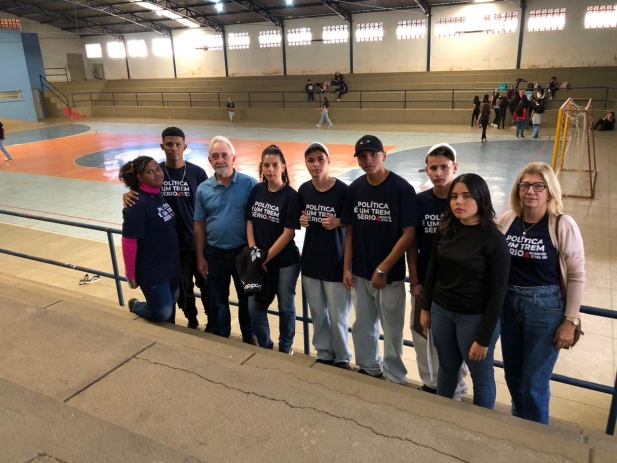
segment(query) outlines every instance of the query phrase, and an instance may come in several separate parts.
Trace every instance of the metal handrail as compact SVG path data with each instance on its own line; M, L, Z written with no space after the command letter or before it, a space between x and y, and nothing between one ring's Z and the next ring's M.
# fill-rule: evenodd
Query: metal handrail
M203 105L198 107L216 107L221 108L229 95L247 95L239 99L234 97L234 103L245 104L250 108L263 103L273 103L280 104L282 108L292 105L308 103L303 99L295 99L288 97L295 95L306 95L305 91L259 90L261 91L200 91L196 92L188 91L167 91L155 92L151 91L115 92L77 92L72 94L73 107L77 103L90 102L90 106L95 106L96 101L107 102L111 101L114 107L119 102L130 102L139 107L141 103L160 101L162 107L168 106L179 103L188 103L188 107L196 107L196 103ZM349 91L342 102L345 108L356 107L363 110L363 104L384 103L401 104L403 109L423 109L417 106L418 103L448 103L451 110L456 108L457 103L471 104L469 98L456 98L456 93L497 93L496 88L450 88L418 89L409 88L405 89L385 89ZM606 111L609 102L614 104L617 100L608 97L611 90L617 91L617 88L602 86L600 87L571 87L567 89L561 89L562 92L583 91L602 92L594 100L603 104ZM414 99L413 95L426 93L428 92L448 94L448 98L438 99ZM403 98L387 99L366 99L366 94L394 94L401 93ZM274 95L276 99L255 99L256 95ZM188 99L166 98L166 95L188 95ZM325 93L314 93L319 96L318 103L322 101L322 95L337 93L329 91ZM205 96L212 95L213 99L196 100L199 95ZM118 98L119 95L132 95L131 99ZM154 97L140 100L139 95ZM546 106L552 105L551 101L545 101ZM210 102L210 106L202 106ZM82 99L84 95L88 97Z
M71 221L50 218L43 216L21 213L5 210L0 210L0 215L6 215L93 230L104 232L107 234L113 270L114 274L94 269L75 265L0 248L0 253L85 272L92 273L115 280L119 305L124 307L124 301L121 282L127 281L126 277L120 275L119 272L113 238L113 234L121 234L122 230ZM550 380L593 391L610 394L612 398L605 433L614 436L617 418L617 374L613 387L597 383L553 373ZM310 355L309 324L313 323L308 313L308 305L303 285L302 286L302 316L296 316L296 320L303 323L304 354ZM612 319L617 319L617 311L582 305L580 309L581 313ZM405 339L403 341L404 346L414 347L413 342ZM503 369L503 362L495 360L493 365ZM269 309L268 313L279 317L279 312ZM231 305L238 306L238 301L230 301ZM200 293L195 293L195 297L199 297ZM410 283L407 277L404 282ZM383 335L380 335L380 340L383 340Z
M42 90L46 87L48 91L49 91L55 96L70 110L69 98L65 95L56 87L50 82L49 82L45 76L39 74L41 86Z
M69 80L67 70L66 68L44 68L45 76L48 77L65 77L66 81L68 82ZM50 71L63 71L60 73L56 74L52 74L48 73L48 69Z

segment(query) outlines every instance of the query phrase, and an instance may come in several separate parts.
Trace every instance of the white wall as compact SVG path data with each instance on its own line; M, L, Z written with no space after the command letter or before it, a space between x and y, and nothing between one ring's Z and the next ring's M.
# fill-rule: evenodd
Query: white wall
M281 29L269 23L257 23L251 24L226 26L226 34L233 33L248 32L250 39L250 49L243 49L227 50L229 74L229 76L242 76L261 75L265 76L274 75L283 75L283 51L282 47L264 48L259 48L259 32L269 30L279 30Z
M617 29L584 29L584 19L587 7L591 5L615 4L615 1L605 0L588 1L574 0L528 0L528 12L535 9L566 8L566 22L563 31L528 32L525 24L525 33L522 50L521 68L578 67L609 66L617 66Z
M174 31L174 38L177 73L178 77L225 77L224 56L223 50L219 51L196 49L203 46L207 35L220 34L210 29L187 29L179 31Z
M359 14L353 16L354 64L354 73L363 73L406 72L417 72L426 71L427 38L421 39L397 40L396 30L399 20L414 20L427 19L420 9L416 9L393 12ZM383 42L355 42L355 31L356 25L371 22L383 22L384 30Z
M38 34L42 54L45 68L66 68L68 73L68 67L67 54L81 54L85 57L85 51L83 47L82 40L79 35L63 31L55 27L38 23L38 22L6 13L0 11L0 17L5 19L16 18L21 20L22 28L22 32L27 33L34 33ZM64 78L55 78L49 77L50 81L64 80Z
M442 18L465 16L467 23L488 14L501 13L516 11L519 15L519 30L520 28L520 8L515 4L507 2L495 2L497 3L474 4L434 8L432 22L431 65L431 71L495 70L502 69L512 69L516 68L517 48L519 36L518 29L515 33L499 34L470 33L451 37L437 37L435 31L437 19Z
M83 40L84 44L95 43L101 44L103 58L86 58L86 72L89 79L92 78L93 63L101 63L104 65L105 79L127 79L126 62L124 58L109 58L107 51L107 43L119 41L118 40L107 36L94 36L90 37L85 37ZM85 56L85 46L83 52Z
M350 71L350 62L349 43L327 44L319 41L307 46L286 46L287 70L287 75L301 75L312 76L314 81L322 80L320 76L333 76L336 71L346 74ZM313 39L322 39L324 26L342 25L346 23L338 16L319 18L311 18L285 21L285 30L303 27L310 27ZM354 34L350 30L350 41Z
M126 42L130 40L144 40L147 48L148 53L148 57L128 57L131 79L174 78L173 63L173 59L171 56L167 57L158 57L153 54L152 43L152 39L169 38L153 32L147 33L125 35Z

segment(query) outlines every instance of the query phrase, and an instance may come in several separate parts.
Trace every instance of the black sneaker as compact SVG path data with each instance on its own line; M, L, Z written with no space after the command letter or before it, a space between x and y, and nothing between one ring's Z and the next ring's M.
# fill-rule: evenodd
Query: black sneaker
M294 355L294 352L292 348L291 347L287 350L280 348L279 347L279 352L281 352L290 355Z
M437 394L437 390L428 386L424 384L422 386L417 389L419 390L433 394Z
M254 335L252 336L242 336L242 342L245 343L256 346L260 345L258 343L257 337Z
M351 370L351 368L349 364L349 362L335 362L334 365L335 367L347 370Z
M193 319L189 319L188 322L187 327L191 329L197 329L199 325L199 323L197 319L195 318Z
M317 359L316 358L316 363L318 363L332 366L333 364L334 366L334 362L333 360Z
M377 375L373 375L369 373L365 370L364 369L360 369L359 368L358 373L369 376L375 378L382 378L383 376L383 372L381 372Z
M136 302L137 304L138 300L139 299L134 298L130 298L128 302L128 307L130 312L133 312L133 308Z

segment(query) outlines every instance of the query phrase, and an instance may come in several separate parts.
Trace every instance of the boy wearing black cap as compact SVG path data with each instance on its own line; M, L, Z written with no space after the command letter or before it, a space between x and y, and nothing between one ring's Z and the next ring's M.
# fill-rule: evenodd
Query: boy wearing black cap
M389 381L402 384L406 383L406 369L402 360L405 295L404 281L406 270L403 256L415 237L414 228L417 223L416 200L415 190L406 180L385 168L386 153L380 140L373 135L365 135L356 143L355 152L359 165L366 174L356 180L349 186L341 220L348 227L345 246L344 275L344 285L351 290L356 314L352 332L357 365L361 373L376 377L386 376ZM380 321L384 335L384 360L379 354L379 329Z
M428 342L419 321L420 317L424 281L427 273L435 236L441 217L446 207L450 186L458 167L456 150L447 143L439 143L430 148L425 159L426 165L425 170L434 187L417 195L418 224L416 231L415 239L407 252L410 284L410 292L413 297L412 302L411 327L419 374L423 384L421 390L432 393L436 393L437 385L437 377L439 365L437 352L433 344L432 349L432 361L430 367L427 354ZM458 401L467 391L467 385L464 378L466 374L466 368L463 362L459 375L459 383L455 393L455 397Z
M298 191L302 204L301 226L307 227L301 260L302 279L314 326L313 345L317 352L317 362L348 369L352 354L348 347L348 319L351 308L351 294L343 285L343 268L346 228L340 220L348 186L344 182L328 175L328 169L330 162L328 149L322 143L312 143L305 150L305 163L312 179L301 185Z

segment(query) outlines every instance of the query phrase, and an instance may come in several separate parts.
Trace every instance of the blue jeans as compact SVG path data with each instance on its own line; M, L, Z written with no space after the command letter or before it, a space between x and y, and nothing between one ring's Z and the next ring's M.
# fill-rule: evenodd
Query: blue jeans
M537 139L539 131L540 127L540 124L533 124L533 130L532 137Z
M516 286L509 286L506 295L502 320L502 349L506 381L512 398L512 415L545 424L549 423L550 378L559 353L555 348L553 339L557 330L564 320L564 304L559 286L520 287Z
M280 268L277 294L279 317L279 350L288 353L292 346L295 334L296 313L295 306L296 283L300 272L300 264L298 263L289 266ZM255 301L255 296L248 296L248 306L253 328L260 347L271 349L273 348L273 342L270 336L267 308Z
M467 364L473 383L473 404L493 410L495 404L496 390L493 365L495 345L499 336L500 324L496 325L485 359L480 361L470 361L468 354L475 339L484 315L466 315L453 312L433 302L431 310L433 335L439 358L439 367L437 391L437 395L445 397L453 398L459 381L459 371L463 361Z
M524 133L526 121L525 119L521 119L523 120L518 120L515 122L516 128L516 135L518 138L520 134L521 137L524 137Z
M149 321L175 323L175 305L179 297L179 275L176 275L166 282L158 285L141 287L142 292L147 302L137 302L133 305L132 312Z
M212 333L224 337L229 337L231 332L231 316L229 302L229 290L232 278L238 298L238 319L243 338L252 338L254 334L248 307L248 299L244 292L242 283L235 266L236 258L244 248L244 246L229 250L206 245L206 259L208 263L208 281L211 303L210 310L212 318L216 320L213 324Z
M317 125L320 126L321 126L324 119L325 118L328 124L328 125L332 125L328 115L328 110L327 110L323 113L322 113L319 121Z

